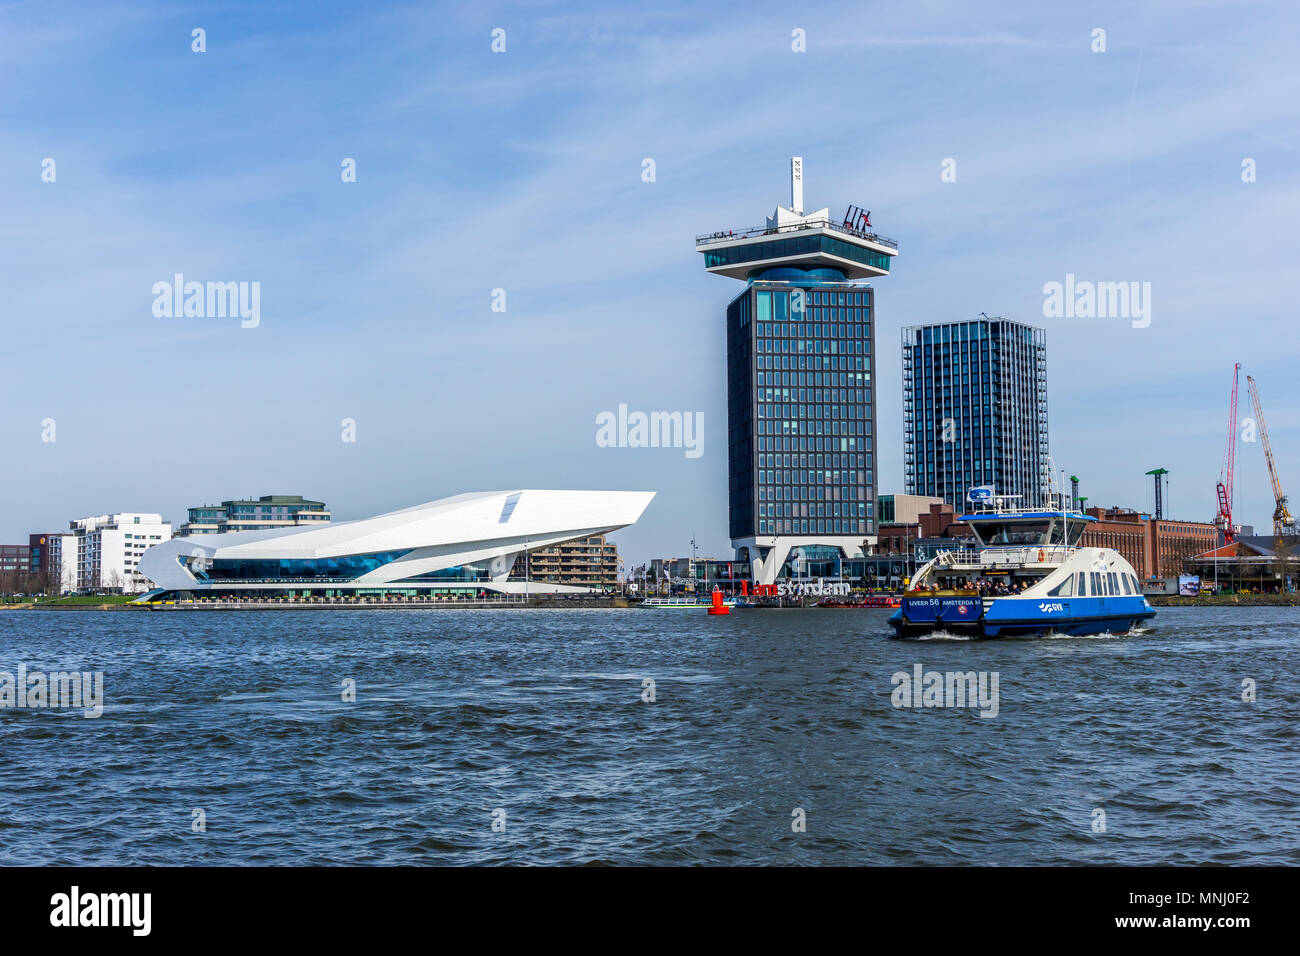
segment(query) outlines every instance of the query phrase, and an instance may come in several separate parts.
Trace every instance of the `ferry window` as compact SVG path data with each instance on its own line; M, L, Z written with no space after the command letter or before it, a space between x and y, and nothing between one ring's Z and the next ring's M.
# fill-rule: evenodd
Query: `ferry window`
M1082 596L1087 596L1086 573L1079 573L1077 576L1077 595Z
M1090 594L1097 596L1103 596L1101 580L1102 575L1098 572L1090 572L1091 577L1090 590Z
M1120 574L1120 580L1124 595L1128 596L1132 594L1129 578L1128 574Z
M1074 588L1074 575L1069 575L1061 582L1048 592L1050 596L1065 597L1069 597L1073 596Z
M1107 576L1108 578L1108 594L1115 596L1119 595L1118 578L1117 572L1109 572Z
M1049 529L1049 522L978 522L973 524L974 530L985 546L1036 545L1042 542Z

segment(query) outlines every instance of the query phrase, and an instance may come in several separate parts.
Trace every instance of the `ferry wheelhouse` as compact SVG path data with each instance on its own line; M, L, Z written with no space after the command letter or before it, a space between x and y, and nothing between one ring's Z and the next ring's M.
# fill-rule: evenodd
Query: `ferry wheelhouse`
M1066 511L1038 511L1007 508L999 498L991 508L960 516L973 529L978 547L942 550L916 573L898 611L889 618L897 637L940 631L990 637L1051 633L1081 635L1126 631L1156 614L1141 592L1138 576L1130 564L1112 548L1080 547L1078 543L1092 516Z

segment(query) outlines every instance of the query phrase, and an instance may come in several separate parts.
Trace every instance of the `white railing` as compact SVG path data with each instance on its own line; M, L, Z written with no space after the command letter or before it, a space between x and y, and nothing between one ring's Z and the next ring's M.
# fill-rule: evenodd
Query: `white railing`
M1007 567L1020 567L1032 565L1063 563L1077 549L1071 546L1056 545L1040 546L1020 546L973 549L964 548L940 551L936 555L936 563L944 567L964 565Z

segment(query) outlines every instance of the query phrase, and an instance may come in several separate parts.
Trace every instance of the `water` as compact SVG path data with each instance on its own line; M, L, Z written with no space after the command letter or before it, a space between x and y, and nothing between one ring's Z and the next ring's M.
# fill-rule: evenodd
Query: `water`
M0 670L102 670L107 704L98 720L67 710L0 710L0 863L9 864L801 864L1300 863L1300 762L1297 752L1299 611L1285 608L1161 609L1151 631L1093 638L898 641L887 638L886 610L739 611L719 619L694 611L602 610L568 611L0 612ZM890 675L919 663L927 669L999 672L999 714L985 719L970 709L895 709ZM1258 701L1241 701L1243 678L1257 681ZM357 702L340 699L343 680L356 680ZM807 832L791 832L795 808L805 811ZM190 831L196 808L206 814L206 833ZM655 702L642 702L644 678L655 680ZM491 829L496 808L505 810L505 833ZM1105 811L1105 833L1092 830L1097 808Z

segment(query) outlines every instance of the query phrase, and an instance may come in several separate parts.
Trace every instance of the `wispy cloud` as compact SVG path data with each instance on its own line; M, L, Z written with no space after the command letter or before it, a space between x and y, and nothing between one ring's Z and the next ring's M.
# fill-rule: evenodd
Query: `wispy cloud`
M902 325L994 311L1048 326L1054 457L1094 464L1094 500L1132 501L1146 489L1137 460L1159 452L1193 518L1210 514L1219 441L1162 439L1168 418L1219 423L1232 359L1259 371L1283 473L1300 475L1294 432L1299 409L1285 386L1296 355L1290 331L1300 192L1290 87L1297 19L1286 5L1257 5L1249 17L1215 7L1101 5L1084 16L1039 5L976 12L962 4L842 6L800 12L762 3L741 19L699 5L671 4L626 14L596 7L507 8L325 5L306 14L239 4L204 9L16 4L0 8L0 171L5 207L0 244L8 269L3 432L10 455L0 492L24 509L0 514L0 539L59 525L76 513L128 507L166 511L261 488L320 496L348 517L472 488L514 483L658 488L654 519L624 536L633 559L678 551L694 530L713 553L725 552L725 449L719 439L698 462L595 447L594 412L618 405L703 409L709 423L724 421L722 307L739 286L705 274L691 243L695 233L757 223L785 198L788 156L805 155L810 203L864 203L903 249L892 276L878 283L878 474L882 493L902 489L896 330ZM1051 323L1041 317L1041 284L1066 272L1154 282L1156 317L1150 330ZM153 318L148 287L180 270L196 278L262 280L264 320L259 330ZM44 416L60 418L59 448L35 448ZM1244 489L1244 511L1272 511L1264 485ZM113 355L131 355L142 371L112 380ZM209 53L189 52L189 29L208 26ZM358 419L357 445L338 442L340 418ZM58 159L58 184L39 182L42 157ZM1088 50L1093 26L1108 29L1108 53ZM1242 157L1258 159L1259 182L1240 182ZM507 29L508 53L490 52L490 29ZM956 158L958 182L939 181L943 158ZM344 157L357 160L357 183L339 181ZM808 53L791 52L793 28L807 30ZM508 312L489 310L496 287L508 290ZM104 463L92 481L70 461ZM642 159L655 159L656 181L641 181Z

